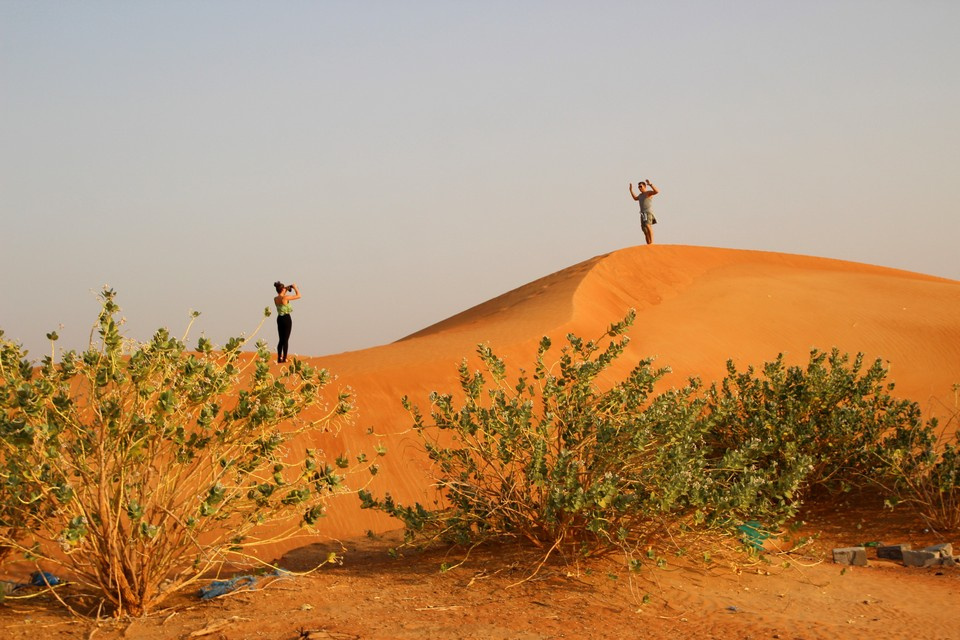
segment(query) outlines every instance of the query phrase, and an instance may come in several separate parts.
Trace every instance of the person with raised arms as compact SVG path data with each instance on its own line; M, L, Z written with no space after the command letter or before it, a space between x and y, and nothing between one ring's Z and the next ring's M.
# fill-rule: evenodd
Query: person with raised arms
M639 194L635 193L631 182L629 185L630 193L632 198L639 203L641 219L641 227L645 236L646 244L652 244L654 239L652 225L658 221L653 213L650 199L660 191L648 180L637 183Z

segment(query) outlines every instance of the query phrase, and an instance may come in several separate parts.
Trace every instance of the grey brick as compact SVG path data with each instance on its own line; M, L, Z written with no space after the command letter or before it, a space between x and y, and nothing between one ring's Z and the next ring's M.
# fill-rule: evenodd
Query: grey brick
M903 550L903 562L905 566L912 567L928 567L935 566L940 564L941 557L939 553L925 550Z
M912 549L911 544L899 544L895 545L886 545L877 547L877 558L884 559L899 561L903 561L903 551Z
M952 557L953 553L953 549L952 544L948 543L942 543L925 548L924 551L935 553L939 554L942 557Z
M833 557L834 563L855 566L867 566L867 559L865 547L857 547L837 548L833 549Z

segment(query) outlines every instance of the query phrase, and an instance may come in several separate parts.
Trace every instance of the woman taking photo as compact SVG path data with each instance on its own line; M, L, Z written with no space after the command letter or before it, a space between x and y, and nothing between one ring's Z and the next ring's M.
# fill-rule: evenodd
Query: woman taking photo
M291 318L292 307L289 303L300 298L299 290L295 284L287 285L282 284L279 280L274 283L277 295L274 299L277 310L277 323L279 336L278 349L278 363L285 363L288 351L288 343L292 328L292 316Z

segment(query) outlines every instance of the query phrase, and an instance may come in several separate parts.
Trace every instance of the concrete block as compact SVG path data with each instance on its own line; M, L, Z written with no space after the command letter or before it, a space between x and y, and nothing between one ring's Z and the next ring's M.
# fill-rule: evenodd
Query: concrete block
M837 548L833 549L833 557L834 563L853 566L867 566L866 548L861 546L857 547Z
M912 549L911 544L898 544L896 545L885 545L877 547L877 558L882 559L886 559L901 562L903 561L903 551Z
M925 551L939 554L942 557L952 557L953 553L953 549L952 544L948 543L943 543L927 547L923 550Z
M903 550L903 562L905 566L912 567L927 567L936 566L940 564L941 557L939 553L925 550Z

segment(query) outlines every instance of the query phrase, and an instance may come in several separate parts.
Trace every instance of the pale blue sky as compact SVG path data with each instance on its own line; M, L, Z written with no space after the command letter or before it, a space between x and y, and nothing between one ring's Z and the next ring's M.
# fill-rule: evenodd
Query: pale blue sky
M643 242L627 183L648 177L663 191L656 201L659 242L790 252L864 262L960 279L960 189L960 2L946 1L458 2L92 1L0 0L0 215L2 227L0 327L39 356L47 351L44 333L60 326L63 347L83 348L98 307L94 293L106 282L118 290L131 336L144 339L161 324L180 332L191 308L204 312L196 329L218 343L257 326L276 279L298 282L305 297L296 303L291 352L319 355L388 343L508 290L598 254ZM263 335L273 344L277 332L271 318Z

